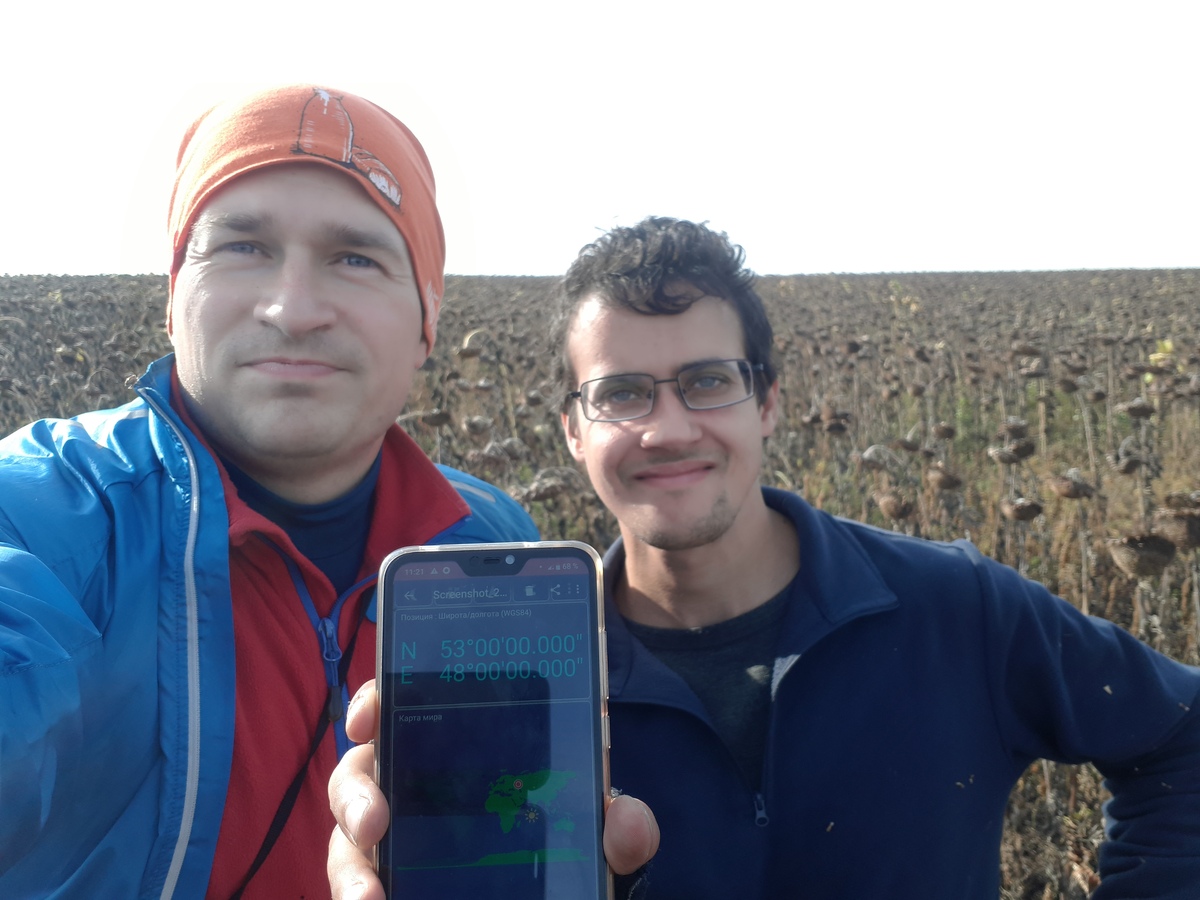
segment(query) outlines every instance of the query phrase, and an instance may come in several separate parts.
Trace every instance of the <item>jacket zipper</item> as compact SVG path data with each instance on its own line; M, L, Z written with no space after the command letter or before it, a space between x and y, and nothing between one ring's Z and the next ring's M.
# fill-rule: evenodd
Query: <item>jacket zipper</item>
M723 748L738 774L738 777L751 795L755 825L761 827L769 825L770 820L765 801L765 786L768 780L770 755L771 735L774 729L774 704L773 699L769 714L768 735L763 760L762 782L758 788L751 784L730 748L726 744L707 717L702 718L712 735ZM675 709L695 715L694 711L683 705L674 705Z
M754 792L755 822L757 826L764 827L768 825L770 820L765 807L765 801L761 791Z
M773 766L773 753L776 712L776 697L783 679L799 659L801 654L795 654L788 657L776 659L775 670L772 676L771 697L769 712L768 729L763 760L761 783L758 790L754 792L755 824L761 827L768 826L770 819L766 809L764 793L771 778Z
M344 743L348 745L342 720L345 709L345 701L342 695L344 687L340 682L338 668L343 655L337 639L337 627L332 618L321 618L318 623L317 631L325 667L328 692L326 713L331 723L338 726L335 730L338 747L338 759L345 753Z
M765 802L765 789L770 780L772 768L776 709L775 697L783 678L799 658L798 654L785 659L780 669L780 659L776 659L776 672L772 675L771 700L769 709L768 732L766 739L763 760L761 782L759 788L753 791L754 817L755 824L760 827L766 827L770 821Z
M183 433L149 391L139 389L139 395L170 429L181 447L187 462L190 492L188 507L188 529L183 563L186 611L187 651L187 720L186 775L183 806L178 835L160 896L164 900L173 897L186 857L195 818L200 776L200 667L198 629L198 604L195 580L195 549L198 531L200 493L198 483L198 468L194 454Z
M338 639L338 621L345 602L371 580L370 576L353 585L337 599L328 617L320 617L298 566L290 556L272 540L260 536L262 540L274 549L285 563L297 594L312 624L321 652L327 687L326 714L333 725L339 760L350 748L351 744L345 732L344 714L349 702L348 688L341 680L339 667L343 654Z

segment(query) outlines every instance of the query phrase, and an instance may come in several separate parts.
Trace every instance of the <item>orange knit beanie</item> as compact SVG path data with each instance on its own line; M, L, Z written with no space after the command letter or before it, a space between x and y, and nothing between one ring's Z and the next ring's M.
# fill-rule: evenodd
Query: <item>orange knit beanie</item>
M169 216L173 252L171 287L183 260L190 229L203 204L224 184L251 171L278 163L310 162L336 169L355 179L398 228L408 247L423 306L423 330L430 349L433 345L444 282L445 241L435 198L434 177L423 148L411 131L391 114L367 100L348 93L309 85L294 85L259 92L248 97L219 104L198 118L185 134L179 150Z

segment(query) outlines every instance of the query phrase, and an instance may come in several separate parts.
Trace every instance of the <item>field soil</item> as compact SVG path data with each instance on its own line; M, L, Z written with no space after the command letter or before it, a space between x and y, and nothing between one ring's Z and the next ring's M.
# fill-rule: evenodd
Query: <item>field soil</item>
M1200 270L763 277L759 286L775 325L784 416L766 447L763 482L794 491L831 512L933 539L971 538L982 550L1038 580L1087 613L1109 618L1174 658L1200 664L1200 561ZM603 549L616 534L615 525L569 457L557 424L563 388L555 383L547 329L557 286L550 278L449 277L436 350L420 376L401 422L432 457L498 483L528 507L547 538L579 538ZM167 286L163 276L0 277L0 434L43 416L68 416L132 399L131 380L170 348L163 326ZM1033 765L1015 787L1008 811L1002 857L1003 900L1078 900L1096 884L1096 849L1102 838L1103 784L1094 768L1048 762Z

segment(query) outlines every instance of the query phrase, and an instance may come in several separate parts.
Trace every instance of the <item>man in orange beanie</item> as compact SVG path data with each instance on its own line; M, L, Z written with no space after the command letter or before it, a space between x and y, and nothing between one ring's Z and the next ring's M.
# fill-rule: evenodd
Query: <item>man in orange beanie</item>
M150 366L128 405L67 420L39 420L0 444L0 897L329 897L325 853L335 826L326 785L337 761L350 747L342 710L374 672L376 571L388 551L409 544L536 539L536 529L523 509L501 492L462 473L434 466L394 423L434 342L443 282L444 241L428 159L409 129L362 97L301 84L272 90L217 106L196 120L181 144L169 218L172 256L167 327L175 352ZM615 869L635 869L651 852L644 807L631 801L609 820L609 837L633 834L633 850L609 856ZM640 819L631 833L620 821L632 807Z

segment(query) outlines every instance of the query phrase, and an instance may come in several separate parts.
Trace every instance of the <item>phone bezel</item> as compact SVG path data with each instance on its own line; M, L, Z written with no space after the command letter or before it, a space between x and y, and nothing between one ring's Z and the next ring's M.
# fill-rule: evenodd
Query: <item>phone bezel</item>
M382 735L382 718L385 708L382 691L383 679L384 646L387 630L390 626L390 595L394 581L392 574L397 567L412 564L418 558L452 555L461 564L460 557L515 554L519 552L527 559L531 554L541 555L546 551L569 549L582 552L588 559L591 567L594 600L592 612L594 617L596 649L599 719L596 732L600 743L601 772L602 782L599 799L602 815L611 796L609 751L611 746L608 711L608 672L604 609L603 567L601 557L591 545L577 541L538 541L534 542L497 542L458 544L414 545L397 549L385 557L380 567L377 588L376 681L377 735ZM376 783L382 785L381 777L382 739L374 742L374 772ZM606 866L606 896L598 900L613 900L613 872ZM509 573L499 571L487 574L517 577L518 571ZM379 871L379 848L377 844L374 855L375 868Z

